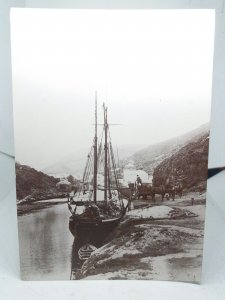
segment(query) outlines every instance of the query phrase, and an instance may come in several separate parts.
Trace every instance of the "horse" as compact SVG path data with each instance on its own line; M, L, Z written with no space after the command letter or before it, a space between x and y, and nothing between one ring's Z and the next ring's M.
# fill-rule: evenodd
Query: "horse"
M165 193L169 195L168 200L171 198L173 199L171 200L175 200L175 198L176 190L174 186L168 185L167 185L165 189Z
M151 196L153 201L155 201L155 195L159 194L160 195L162 196L162 202L164 199L164 197L166 193L166 190L164 185L161 185L157 187L152 185L148 183L143 183L145 184L137 185L136 188L136 194L138 199L140 199L141 196L143 199L147 199L148 196Z
M162 196L162 202L164 199L164 197L166 193L166 190L164 185L161 185L157 187L155 186L152 187L152 198L154 202L155 200L155 195L158 194Z
M141 184L137 184L136 187L136 195L139 200L141 196L143 199L147 199L147 196L152 196L152 188L151 184L147 183L143 183Z

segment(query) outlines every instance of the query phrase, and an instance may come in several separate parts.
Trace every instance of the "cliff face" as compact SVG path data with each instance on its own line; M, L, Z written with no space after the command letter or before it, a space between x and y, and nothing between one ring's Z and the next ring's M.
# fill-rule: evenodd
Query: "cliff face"
M173 155L179 150L186 145L194 141L196 141L203 136L209 131L209 124L205 124L198 128L183 135L168 140L160 143L149 146L135 153L133 156L137 170L141 167L149 174L153 174L154 169L162 162Z
M58 179L53 177L54 176L49 176L30 167L25 165L22 165L18 163L16 163L16 183L17 199L20 200L30 195L30 196L35 198L36 199L45 199L51 197L51 195L55 195L57 193L56 184L59 180Z
M206 189L206 185L208 164L208 155L209 137L209 133L207 132L196 140L196 139L190 142L168 158L162 161L154 170L153 176L154 184L157 186L168 183L169 179L173 178L174 182L181 181L184 189L199 191L202 191Z

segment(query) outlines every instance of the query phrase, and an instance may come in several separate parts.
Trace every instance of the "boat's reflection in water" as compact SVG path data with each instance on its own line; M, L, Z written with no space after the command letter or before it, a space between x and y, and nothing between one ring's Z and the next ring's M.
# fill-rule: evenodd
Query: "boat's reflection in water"
M114 226L109 226L105 228L103 226L100 231L96 226L86 228L78 235L76 235L74 231L73 233L74 237L73 246L72 244L71 263L71 279L79 279L80 275L80 270L86 259L90 257L90 256L93 251L107 243L111 238L114 231L116 227L117 223L114 224ZM73 223L71 221L70 225ZM71 226L70 231L72 234L71 230Z
M71 262L71 274L70 279L79 279L79 273L82 266L84 262L84 260L80 260L78 253L79 250L82 245L81 241L80 241L75 238L74 237L73 245L72 245Z
M79 279L80 277L80 271L84 262L88 259L93 251L97 249L94 245L90 244L88 244L86 239L78 239L74 238L73 245L72 244L71 263L71 272L70 279L74 280L75 279Z

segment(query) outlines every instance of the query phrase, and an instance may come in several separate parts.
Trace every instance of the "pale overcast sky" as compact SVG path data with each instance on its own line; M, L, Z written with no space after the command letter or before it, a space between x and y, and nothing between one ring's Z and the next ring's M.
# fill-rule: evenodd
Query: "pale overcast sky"
M210 106L212 79L214 28L214 12L210 10L92 10L12 9L11 17L12 61L16 160L40 169L81 148L86 148L91 144L93 136L94 108L94 92L98 90L99 116L101 112L101 105L103 101L107 103L109 112L109 121L123 125L111 128L114 144L153 144L184 133L210 121Z

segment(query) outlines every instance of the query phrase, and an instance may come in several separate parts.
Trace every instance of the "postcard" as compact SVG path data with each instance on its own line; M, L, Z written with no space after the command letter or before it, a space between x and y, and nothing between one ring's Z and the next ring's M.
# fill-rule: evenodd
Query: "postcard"
M13 9L11 16L11 34L16 172L17 206L20 251L21 277L25 280L80 280L103 279L168 280L190 282L200 282L202 261L206 199L213 57L214 25L213 13L209 10L91 10Z

